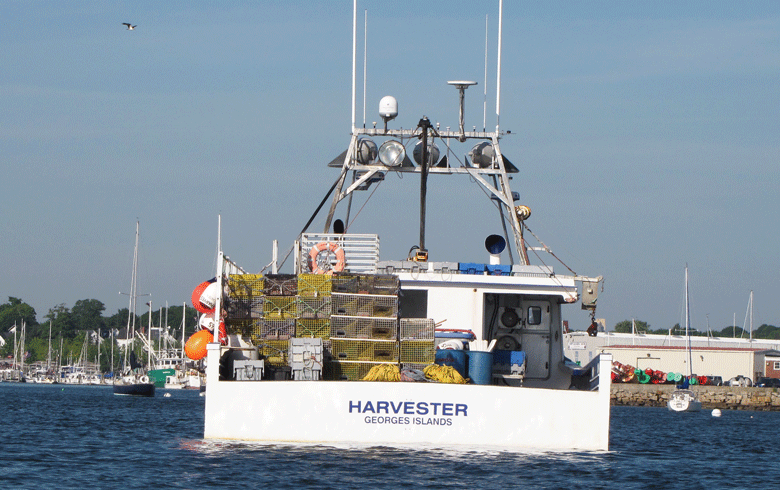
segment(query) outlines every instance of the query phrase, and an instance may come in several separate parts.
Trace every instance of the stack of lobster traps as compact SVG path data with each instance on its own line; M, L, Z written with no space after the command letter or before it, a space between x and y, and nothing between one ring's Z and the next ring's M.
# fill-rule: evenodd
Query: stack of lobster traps
M433 320L413 319L399 321L399 297L400 283L396 275L341 274L259 275L232 275L228 281L229 294L226 302L227 324L231 332L250 338L268 367L287 366L290 338L321 338L323 342L323 378L336 380L360 380L375 364L404 362L419 367L434 361Z
M333 276L331 318L331 363L326 368L326 377L332 379L354 380L363 378L371 368L378 364L387 363L397 363L399 359L398 297L400 285L397 275L363 275L341 274Z

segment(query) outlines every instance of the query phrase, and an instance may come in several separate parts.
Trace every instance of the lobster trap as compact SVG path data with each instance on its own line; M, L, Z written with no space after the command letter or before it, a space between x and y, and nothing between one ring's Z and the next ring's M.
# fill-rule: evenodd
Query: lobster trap
M435 335L435 323L433 319L413 318L404 318L400 320L400 335L402 340L406 339L413 340L433 340Z
M288 359L289 341L286 340L282 341L265 340L260 345L259 353L265 361L266 365L279 367L280 366L288 366Z
M435 360L435 342L432 338L431 340L402 340L400 343L400 362L404 364L409 363L423 365L432 364Z
M295 337L311 337L327 339L331 337L331 321L327 319L304 319L302 318L297 320L295 332Z
M324 368L324 378L328 380L344 380L355 381L362 380L374 366L382 363L368 362L334 361L325 363Z
M260 274L234 274L229 276L227 283L229 290L229 296L237 298L249 298L263 295L264 285L264 276Z
M266 296L293 296L297 295L298 285L298 276L294 274L270 274L265 276L264 281L263 294Z
M360 317L348 316L334 316L331 317L331 336L335 337L359 339L372 339L393 340L397 339L398 324L395 318Z
M331 338L331 353L333 360L344 361L364 361L385 362L398 360L398 343L395 341L342 339Z
M276 320L260 319L255 322L255 327L252 338L261 342L267 340L287 340L295 336L296 323L295 320Z
M299 274L298 277L297 294L303 298L326 296L330 295L332 291L332 276L324 274Z
M266 296L262 298L262 317L266 319L295 319L298 315L297 297L293 296Z
M394 318L398 316L398 298L395 296L382 295L352 294L334 293L332 297L332 307L331 314L336 315L374 317L392 317Z
M332 309L332 297L330 296L309 297L299 296L297 303L297 315L299 318L312 319L326 319L330 317Z

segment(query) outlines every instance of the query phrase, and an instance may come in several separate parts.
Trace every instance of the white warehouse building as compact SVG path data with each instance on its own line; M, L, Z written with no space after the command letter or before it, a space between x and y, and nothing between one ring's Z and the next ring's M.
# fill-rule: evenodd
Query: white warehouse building
M584 365L600 353L612 353L614 361L644 370L648 368L664 372L689 373L686 337L678 335L624 334L609 332L600 332L595 336L590 336L585 332L569 332L564 335L564 355L576 363ZM723 338L692 336L690 340L691 348L691 373L701 376L721 376L724 381L740 375L748 377L754 380L764 376L780 378L780 341L776 340Z

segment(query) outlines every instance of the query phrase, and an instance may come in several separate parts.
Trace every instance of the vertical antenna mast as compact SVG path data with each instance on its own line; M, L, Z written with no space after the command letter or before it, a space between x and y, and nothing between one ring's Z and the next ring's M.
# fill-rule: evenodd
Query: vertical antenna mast
M366 129L366 93L367 53L367 10L364 10L364 44L363 77L363 128Z
M503 0L499 0L498 45L497 70L497 83L496 106L496 133L500 132L499 131L500 109L500 95L501 73L501 59L502 37L503 4Z
M352 121L352 127L353 133L355 129L356 95L356 18L357 0L353 0L353 28L352 73L352 109L351 113Z
M483 108L483 131L486 131L486 117L487 95L487 80L488 58L488 15L486 15L485 24L485 57L484 80L484 85Z

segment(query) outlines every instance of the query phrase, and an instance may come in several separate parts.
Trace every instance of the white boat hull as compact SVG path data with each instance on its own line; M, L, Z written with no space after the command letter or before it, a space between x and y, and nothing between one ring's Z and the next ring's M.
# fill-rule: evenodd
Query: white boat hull
M280 442L377 444L383 445L422 444L442 447L465 446L499 447L506 449L580 450L607 450L609 433L609 378L607 374L606 391L587 391L403 382L285 381L207 381L204 438Z
M701 410L701 401L694 395L686 393L682 393L675 391L677 392L673 392L667 404L668 408L672 411L679 412L697 412Z

